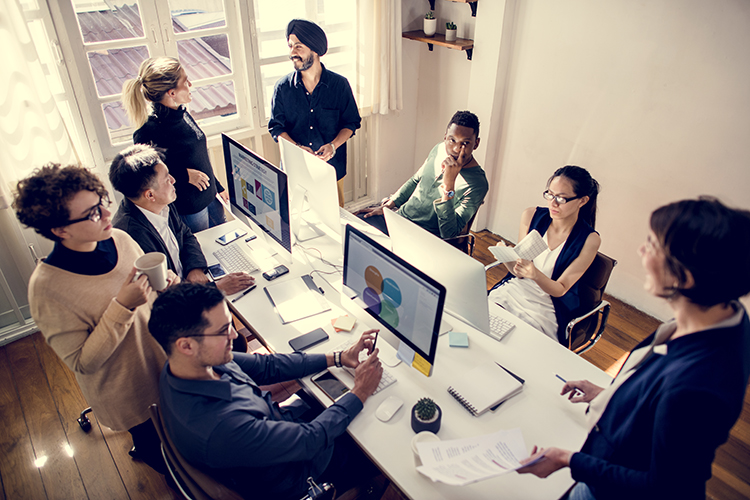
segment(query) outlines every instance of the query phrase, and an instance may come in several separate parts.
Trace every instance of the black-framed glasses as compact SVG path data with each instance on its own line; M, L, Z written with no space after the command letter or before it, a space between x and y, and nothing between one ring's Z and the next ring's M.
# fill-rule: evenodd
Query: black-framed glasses
M231 337L231 332L236 331L232 323L230 323L226 331L218 333L212 334L202 334L186 335L183 337L227 337L227 338Z
M568 198L557 195L555 195L548 190L543 191L543 196L546 200L550 201L554 200L558 205L563 205L570 201L581 198L583 197L581 196L568 197Z
M102 214L102 207L110 207L111 201L106 197L100 197L99 203L94 207L92 207L87 215L81 218L67 221L66 225L71 225L80 222L87 221L97 222L101 220Z

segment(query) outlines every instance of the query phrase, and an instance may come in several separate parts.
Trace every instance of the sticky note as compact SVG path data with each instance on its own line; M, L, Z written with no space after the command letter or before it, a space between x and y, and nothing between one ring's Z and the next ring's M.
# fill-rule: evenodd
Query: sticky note
M333 324L334 328L339 331L347 331L347 332L351 331L355 324L357 319L347 316L349 315L345 315L337 318Z
M430 375L432 365L426 360L417 353L415 353L413 362L412 363L412 367L416 369L421 373L429 377Z
M469 343L468 334L464 332L449 332L449 345L452 347L456 347L469 348Z

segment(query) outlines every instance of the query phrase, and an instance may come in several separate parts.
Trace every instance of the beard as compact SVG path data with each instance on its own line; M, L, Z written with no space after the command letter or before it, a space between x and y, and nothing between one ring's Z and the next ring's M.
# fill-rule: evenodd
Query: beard
M309 57L307 59L303 60L300 58L294 57L296 58L290 58L295 64L295 66L298 60L300 61L301 67L297 68L298 71L305 71L311 68L314 62L314 55L311 53Z

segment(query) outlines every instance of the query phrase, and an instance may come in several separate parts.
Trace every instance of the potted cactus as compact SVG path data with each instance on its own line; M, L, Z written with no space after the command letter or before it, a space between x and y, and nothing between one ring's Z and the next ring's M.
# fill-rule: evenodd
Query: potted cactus
M434 15L432 11L429 11L424 18L423 30L426 37L432 37L435 35L436 31L437 20Z
M457 37L457 27L453 22L449 22L447 23L446 24L446 28L445 39L449 42L456 41Z
M415 433L423 431L429 431L435 434L439 431L441 422L441 409L432 399L424 397L418 400L412 409L411 426Z

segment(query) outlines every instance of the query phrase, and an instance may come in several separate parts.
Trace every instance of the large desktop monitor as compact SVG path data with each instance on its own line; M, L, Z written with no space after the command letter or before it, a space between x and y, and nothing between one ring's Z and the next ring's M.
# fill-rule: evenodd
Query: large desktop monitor
M343 280L345 291L354 294L356 303L363 307L369 314L428 362L434 364L439 329L446 295L445 287L352 226L347 224L345 234L345 247Z
M385 217L394 253L429 275L438 276L447 289L445 308L447 312L484 333L489 332L489 312L486 283L486 275L484 267L480 262L462 252L416 224L390 210L385 210Z
M340 239L341 229L337 184L335 170L332 166L318 157L305 151L280 137L279 142L281 157L281 166L288 177L291 214L291 223L292 231L297 241L307 241L327 233L335 238Z
M240 213L250 219L282 247L291 254L292 246L290 227L287 175L282 171L263 158L222 133L222 138L227 180L231 206Z

